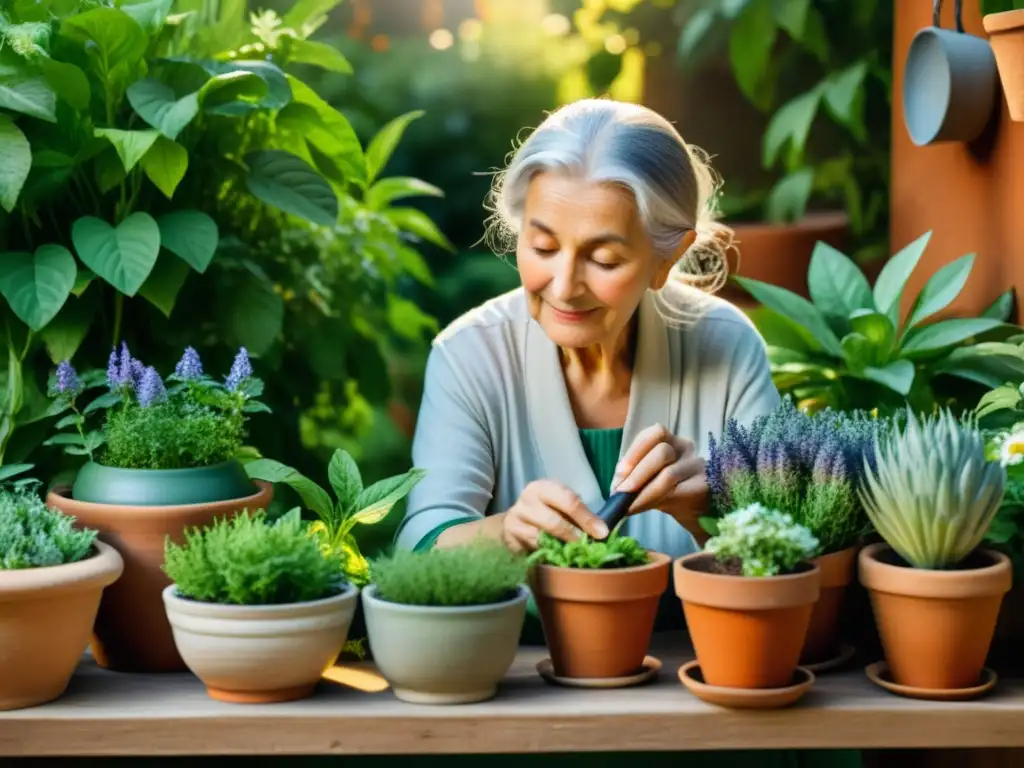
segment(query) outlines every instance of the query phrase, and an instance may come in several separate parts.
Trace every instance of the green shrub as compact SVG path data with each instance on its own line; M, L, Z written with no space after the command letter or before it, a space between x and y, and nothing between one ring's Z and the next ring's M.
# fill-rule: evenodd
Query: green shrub
M77 530L73 528L75 518L45 505L38 495L27 490L6 490L0 490L0 570L18 569L53 566L76 562L85 558L91 553L97 532L93 530Z
M526 558L513 553L500 543L487 539L480 539L464 546L416 552L401 550L373 559L370 563L370 575L381 599L400 604L431 606L467 606L497 603L510 598L525 580L527 568Z
M245 511L230 519L217 519L211 526L187 532L184 545L176 545L168 539L165 545L164 571L175 584L179 595L199 601L222 604L261 605L306 602L324 598L339 592L344 586L342 557L338 555L323 552L296 508L273 523L267 523L263 509L251 514Z
M725 515L718 522L718 534L705 544L706 551L713 553L725 572L733 572L751 577L766 577L792 572L798 564L817 555L820 548L818 539L804 526L794 522L791 516L755 503Z
M585 534L575 541L564 542L543 531L539 534L537 550L529 556L529 562L562 567L600 569L632 567L645 564L649 561L649 554L634 538L618 534L622 524L621 522L609 535L605 541L592 540Z

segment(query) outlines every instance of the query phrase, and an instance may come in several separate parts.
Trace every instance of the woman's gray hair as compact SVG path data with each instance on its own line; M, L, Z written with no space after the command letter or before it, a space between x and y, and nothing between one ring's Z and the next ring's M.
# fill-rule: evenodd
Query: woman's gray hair
M728 273L727 253L732 247L732 230L718 222L716 205L719 181L702 150L686 144L669 120L641 105L604 99L586 99L567 104L549 115L514 153L507 168L496 175L489 199L488 242L498 254L514 251L522 224L522 216L529 182L538 172L557 171L585 179L625 186L632 194L657 256L675 258L683 237L693 229L697 239L677 261L664 288L657 292L657 306L667 321L684 322L692 318L701 298L723 287Z

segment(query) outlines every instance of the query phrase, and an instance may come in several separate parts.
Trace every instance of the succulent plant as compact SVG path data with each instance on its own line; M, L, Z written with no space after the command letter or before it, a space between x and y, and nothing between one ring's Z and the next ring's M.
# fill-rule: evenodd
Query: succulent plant
M906 561L916 568L943 569L954 567L970 554L981 542L1000 506L1005 492L1006 474L1001 462L988 458L984 437L971 418L957 419L947 408L936 414L920 418L908 410L905 426L893 430L875 445L874 468L866 457L864 463L864 482L859 495L869 519L888 544Z

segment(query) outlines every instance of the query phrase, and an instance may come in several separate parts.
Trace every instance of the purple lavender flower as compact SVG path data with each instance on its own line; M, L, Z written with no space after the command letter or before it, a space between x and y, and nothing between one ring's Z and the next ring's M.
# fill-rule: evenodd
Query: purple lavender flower
M64 360L58 366L56 372L56 389L59 394L75 397L82 389L82 383L69 360Z
M117 350L115 346L111 351L108 361L107 372L107 379L108 385L111 390L116 390L120 388L124 382L121 380L120 373L119 358Z
M119 388L135 389L137 387L136 374L139 363L132 358L128 348L126 342L122 342L119 364L118 376Z
M137 395L138 401L141 407L149 407L154 404L167 400L167 394L162 380L156 370L151 366L144 369L137 391Z
M229 373L226 379L226 386L228 390L234 392L254 373L245 347L241 347L235 357Z
M197 352L192 346L186 348L182 357L175 367L175 374L181 379L187 381L200 379L203 375L203 371L201 361Z

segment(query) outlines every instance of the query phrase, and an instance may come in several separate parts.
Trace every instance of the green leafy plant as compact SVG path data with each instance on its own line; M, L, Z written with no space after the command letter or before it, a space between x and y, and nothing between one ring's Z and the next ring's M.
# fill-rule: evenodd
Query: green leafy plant
M97 532L90 529L82 530L73 528L76 519L46 505L36 492L25 489L0 489L0 570L5 570L55 566L80 561L92 554Z
M50 391L55 400L50 413L64 416L56 426L74 428L51 437L43 444L60 445L71 455L86 455L106 466L133 469L171 469L208 466L229 460L241 450L247 413L270 411L257 398L263 391L263 382L254 376L246 349L240 349L224 382L214 380L204 373L198 353L189 346L168 380L173 383L169 390L155 369L132 357L125 343L110 354L105 382L94 374L88 378L92 387L107 386L108 390L80 409L77 401L87 387L67 360L59 365ZM88 416L100 412L106 417L101 429L85 430Z
M339 449L333 455L328 467L328 479L336 495L334 501L320 485L292 468L272 459L257 459L246 464L247 474L253 479L286 484L298 493L306 507L319 517L310 527L325 552L341 553L344 557L346 578L358 586L368 584L370 577L369 563L360 550L353 531L357 525L373 525L382 521L397 503L403 499L425 474L425 470L414 468L402 474L382 479L365 488L360 471L352 456L346 451Z
M780 392L791 394L801 407L893 411L909 404L916 412L931 412L938 404L967 409L974 408L978 395L969 386L998 387L1013 375L1024 379L1024 359L1019 348L1005 342L1022 330L1006 322L1012 309L1013 293L1007 292L980 316L924 322L946 308L959 295L971 272L975 255L967 254L936 271L915 298L905 322L900 323L900 310L906 283L914 271L932 234L928 231L889 259L872 288L853 260L823 242L816 244L808 274L810 301L783 288L747 278L735 278L762 306L750 314L767 343L773 378ZM968 383L968 389L957 392L956 381Z
M1020 9L1024 9L1024 0L981 0L980 7L982 15L986 15Z
M462 546L451 548L435 548L422 552L399 550L373 559L370 564L371 579L381 599L400 604L428 606L466 606L491 604L510 599L526 578L527 568L526 558L513 553L501 543L487 539L480 539Z
M714 554L717 561L727 572L733 572L752 577L767 577L790 573L801 563L817 555L820 549L819 541L806 527L795 522L791 516L766 507L757 502L728 513L718 521L717 534L706 542L705 551Z
M537 549L528 556L529 563L571 568L600 569L621 568L639 566L649 562L649 554L635 539L619 533L624 521L618 524L604 541L594 540L584 533L576 540L564 542L542 530L539 535Z
M876 443L874 464L878 468L865 467L865 482L859 493L869 518L878 532L900 557L916 568L939 569L955 568L981 543L1002 503L1007 475L1000 462L989 457L984 437L970 417L957 418L947 408L936 414L921 418L908 411L905 426L894 430Z
M1020 421L1010 430L990 430L985 433L988 458L992 461L999 461L1006 471L1006 484L1003 499L995 516L992 520L984 540L1007 554L1013 563L1015 582L1024 579L1024 421Z
M337 594L344 586L342 553L323 551L309 534L307 526L296 508L271 523L267 522L263 510L245 511L229 519L220 517L207 527L186 532L184 544L176 545L168 538L165 543L164 571L173 582L180 596L199 601L222 604L255 605L283 604L313 601Z

